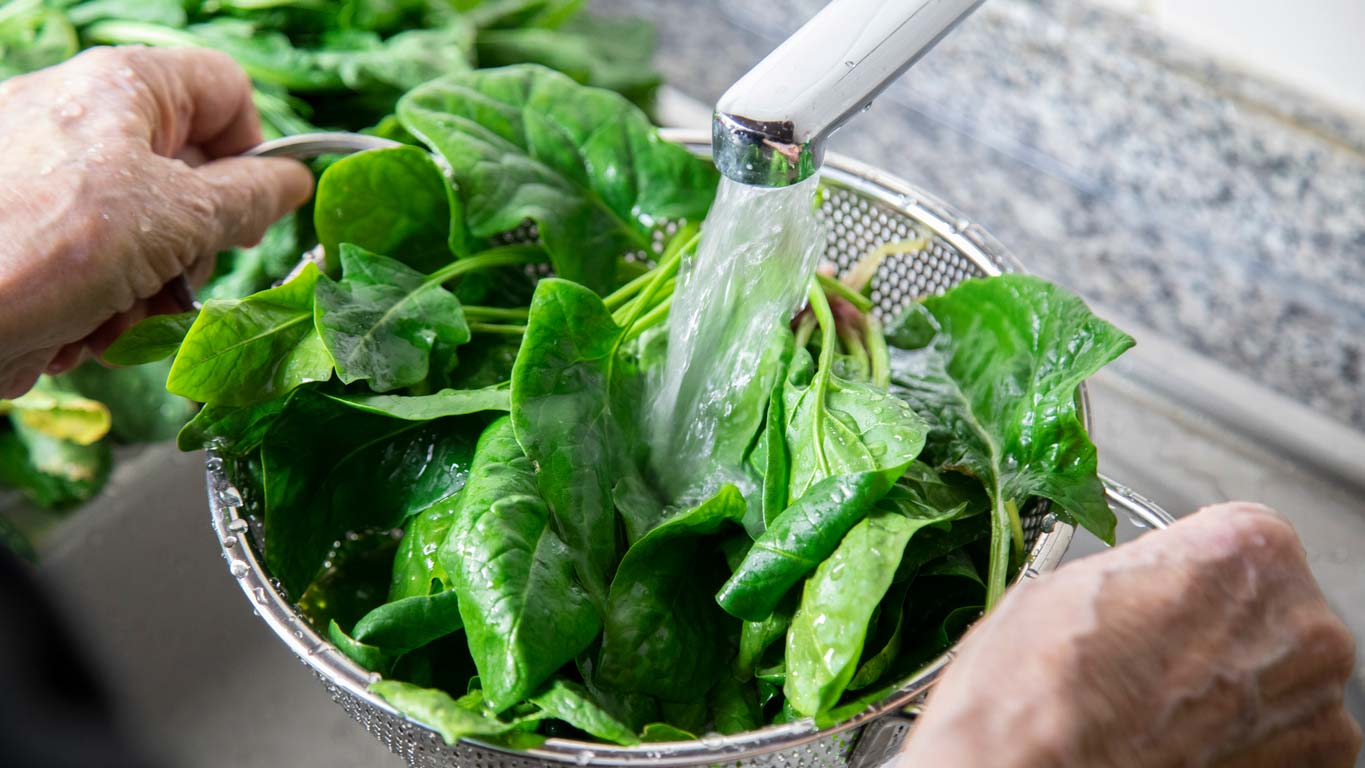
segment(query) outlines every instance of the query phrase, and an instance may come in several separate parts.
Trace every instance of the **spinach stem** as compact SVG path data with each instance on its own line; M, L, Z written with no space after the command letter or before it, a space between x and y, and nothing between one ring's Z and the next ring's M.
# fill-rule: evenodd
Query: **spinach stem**
M873 306L871 300L834 278L824 275L818 275L817 280L826 293L832 295L840 297L854 306L861 312L869 312Z
M507 335L523 335L527 329L525 325L504 325L492 323L474 322L469 322L468 326L471 332Z
M813 433L816 437L813 446L818 469L829 475L831 471L825 452L823 437L823 426L826 398L837 341L834 317L826 296L818 281L812 281L809 290L809 298L812 311L821 328L822 342L818 367L812 387L816 394L815 405L812 409Z
M1024 535L1021 518L1016 503L1012 500L1006 500L1005 507L1010 523L1013 562L1022 563L1024 556Z
M817 324L816 318L813 313L809 313L802 316L795 333L795 349L804 349L809 343Z
M525 308L510 308L479 306L463 306L463 312L467 320L508 320L525 322L528 317L529 310Z
M651 279L630 304L613 314L613 320L628 331L665 291L671 294L674 278L680 266L680 250L670 259L663 263L650 274Z
M1002 490L997 483L992 496L992 530L986 603L988 612L1005 592L1011 562L1022 563L1024 556L1024 535L1017 505L1012 499L1002 499Z
M540 263L546 259L544 251L537 246L525 245L512 245L493 248L453 262L432 273L425 281L425 285L442 284L462 274L482 269L507 266L516 266Z
M638 337L645 331L657 325L667 317L671 308L672 296L670 295L648 312L639 318L630 328L626 335L625 341L631 340Z
M864 317L865 331L865 338L870 360L871 372L870 376L872 384L883 389L888 388L890 383L890 364L889 351L881 323L875 316L869 314Z
M867 347L857 330L852 328L841 328L837 331L844 350L851 356L856 367L858 376L865 379L870 377L870 360Z
M985 610L988 614L1003 594L1007 578L1009 557L1006 551L1006 540L1011 537L1011 529L1005 504L1000 497L1000 489L997 482L992 498L991 531Z
M615 311L623 306L653 279L655 272L659 269L671 266L672 262L680 261L681 255L692 247L699 236L699 224L689 223L681 228L670 241L655 268L633 279L603 299L603 302L609 310Z

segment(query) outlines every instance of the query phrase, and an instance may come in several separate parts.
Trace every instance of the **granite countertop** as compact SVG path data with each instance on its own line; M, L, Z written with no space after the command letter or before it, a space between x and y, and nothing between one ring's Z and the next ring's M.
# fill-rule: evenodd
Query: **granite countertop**
M1117 322L1132 320L1340 422L1365 430L1365 126L1296 94L1228 69L1159 36L1132 17L1078 0L991 0L830 142L831 149L886 168L945 200L982 225L1035 271L1081 292ZM818 0L781 0L759 4L700 1L597 0L598 12L639 14L657 21L660 35L660 65L672 86L711 104L732 81L824 4Z

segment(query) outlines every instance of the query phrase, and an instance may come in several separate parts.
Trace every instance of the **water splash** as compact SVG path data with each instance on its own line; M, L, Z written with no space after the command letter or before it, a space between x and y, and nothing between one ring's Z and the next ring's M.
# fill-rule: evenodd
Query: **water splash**
M785 188L753 187L722 178L717 197L706 220L696 255L684 263L670 313L667 360L654 385L651 418L651 444L656 473L665 491L676 497L688 491L709 493L720 480L735 481L742 454L757 427L777 371L771 360L776 332L787 323L801 303L826 241L812 206L818 183L814 177Z

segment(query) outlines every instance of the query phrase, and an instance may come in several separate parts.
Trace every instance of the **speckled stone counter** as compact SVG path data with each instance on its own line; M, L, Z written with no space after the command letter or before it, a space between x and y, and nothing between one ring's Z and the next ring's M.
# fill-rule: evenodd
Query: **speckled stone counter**
M1033 270L1083 293L1121 323L1127 317L1340 421L1365 428L1365 126L1269 83L1228 70L1147 30L1135 19L1076 0L991 0L831 142L831 149L883 166L937 195L989 230ZM642 14L657 21L661 37L660 65L672 85L706 103L820 7L819 0L771 0L767 2L596 0L598 12Z

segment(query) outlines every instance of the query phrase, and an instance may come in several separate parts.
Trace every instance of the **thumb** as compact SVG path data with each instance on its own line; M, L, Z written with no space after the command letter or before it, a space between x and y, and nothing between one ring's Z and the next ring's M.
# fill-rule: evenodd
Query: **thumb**
M214 203L214 227L212 251L220 251L236 246L250 246L259 241L268 226L306 201L313 191L313 176L306 166L294 160L283 158L257 158L233 157L216 160L194 169L193 173L206 183Z

